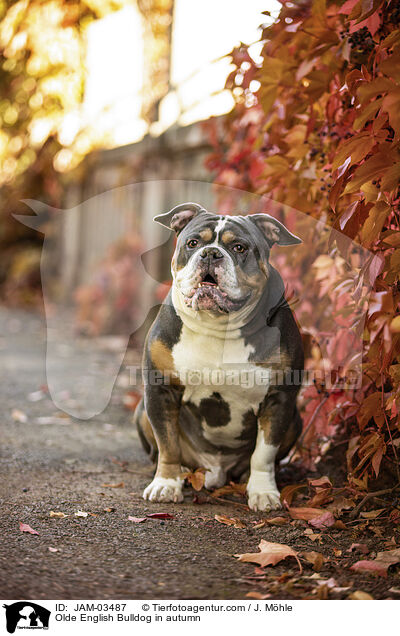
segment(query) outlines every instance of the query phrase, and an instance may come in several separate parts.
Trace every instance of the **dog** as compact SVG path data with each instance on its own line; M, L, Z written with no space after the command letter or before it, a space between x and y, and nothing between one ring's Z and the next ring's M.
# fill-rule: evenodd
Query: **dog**
M143 358L144 397L137 407L134 417L143 446L153 459L158 458L155 476L143 493L144 499L154 502L183 502L183 469L205 468L205 488L211 489L223 486L229 480L247 479L248 507L253 510L268 511L280 508L280 497L275 478L275 464L289 452L301 432L302 422L296 404L300 383L286 377L303 371L304 355L300 332L285 297L283 279L268 261L272 245L289 246L303 242L280 222L268 214L261 213L244 216L227 216L210 213L197 203L185 203L155 217L155 221L176 233L177 239L171 266L173 285L147 335Z

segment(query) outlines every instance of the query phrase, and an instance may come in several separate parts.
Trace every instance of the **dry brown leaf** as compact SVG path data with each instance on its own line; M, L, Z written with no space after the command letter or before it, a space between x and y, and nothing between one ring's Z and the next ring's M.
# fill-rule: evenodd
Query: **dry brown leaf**
M52 518L64 518L68 517L68 515L62 512L56 511L50 511L49 516Z
M309 538L313 541L319 540L319 544L320 542L321 544L322 536L321 534L314 533L312 529L310 528L306 528L303 534Z
M287 518L280 516L277 517L261 519L259 522L255 522L253 529L258 529L263 527L266 525L278 526L282 526L287 524L290 522Z
M197 471L182 473L181 476L182 478L187 480L190 483L194 490L199 491L203 488L205 481L205 473L206 469L200 468L195 470Z
M233 494L241 496L246 496L246 492L247 484L245 483L237 484L231 481L229 484L215 490L212 495L218 497L229 494Z
M246 526L240 519L236 518L231 518L227 517L224 515L215 515L214 517L217 522L230 526L233 526L234 528L241 529L245 528Z
M372 596L369 594L361 590L356 590L356 591L351 594L350 594L348 598L352 600L374 600Z
M374 519L381 515L382 513L386 511L385 507L381 509L365 512L361 512L360 515L362 518L369 519Z
M327 512L322 509L307 507L292 507L287 510L293 519L297 519L309 521Z
M269 542L263 539L262 538L259 545L260 553L253 553L235 554L239 561L248 562L253 562L258 563L261 567L265 567L269 565L275 565L290 556L296 558L301 573L302 571L302 567L298 557L298 553L288 546L283 544Z
M323 554L313 551L309 551L311 552L306 552L301 555L307 560L307 561L313 565L313 567L314 571L319 572L322 568L322 567L326 560Z
M254 591L246 593L246 597L258 600L262 600L269 599L271 596L271 594L262 594L258 592Z
M321 489L332 488L332 484L330 480L327 476L323 476L323 477L316 479L310 479L309 481L309 485L317 489Z
M102 487L113 488L123 488L124 486L124 482L121 482L117 483L104 483L103 482Z
M300 489L308 487L306 484L293 484L284 487L281 492L280 497L281 501L285 506L289 507L291 503L297 494Z
M310 507L318 507L327 504L332 501L333 498L330 489L326 488L324 489L320 489L309 502Z

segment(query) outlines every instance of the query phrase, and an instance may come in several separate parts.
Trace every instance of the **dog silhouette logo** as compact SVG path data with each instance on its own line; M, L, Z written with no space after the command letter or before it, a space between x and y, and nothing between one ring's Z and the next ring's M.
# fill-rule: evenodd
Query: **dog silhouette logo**
M9 605L5 604L3 606L6 611L6 627L8 632L12 634L15 632L16 628L21 629L48 629L49 619L51 612L45 608L32 602L28 602L21 601Z

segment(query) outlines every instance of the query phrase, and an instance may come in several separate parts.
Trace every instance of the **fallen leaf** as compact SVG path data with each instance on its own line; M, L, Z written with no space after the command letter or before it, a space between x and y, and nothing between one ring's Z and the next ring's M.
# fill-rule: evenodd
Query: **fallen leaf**
M322 536L323 535L314 533L312 529L310 528L306 528L303 534L309 538L313 541L319 540L320 544L321 543L322 537Z
M146 514L146 518L163 519L173 519L174 517L175 516L169 513L152 513L150 514Z
M74 513L75 518L76 517L85 518L89 516L89 513L84 511L78 510L78 511Z
M320 488L311 500L309 501L309 505L312 507L316 507L324 505L332 501L332 494L330 489L328 488Z
M350 547L346 552L359 552L364 554L368 554L370 551L366 544L356 543L352 543Z
M200 468L195 471L183 473L181 475L182 478L187 480L192 486L194 490L199 491L203 488L205 481L205 468Z
M53 547L48 547L48 550L53 553L58 552L58 549Z
M306 507L292 507L287 510L293 519L309 521L321 515L325 514L326 511L322 509Z
M231 494L242 496L246 496L246 492L247 484L245 483L237 484L233 482L228 483L230 484L217 489L213 491L213 496L219 497L224 495Z
M272 543L262 539L259 545L260 553L253 553L235 554L239 561L248 562L253 562L258 563L261 567L265 567L269 565L275 565L290 556L296 558L301 573L302 571L302 567L297 553L293 549L286 545L277 543Z
M13 409L11 413L12 419L17 422L24 423L26 423L28 419L26 414L22 411L18 409Z
M145 521L146 521L146 517L142 517L142 518L132 516L128 516L128 520L133 522L136 523L141 523Z
M346 530L347 529L345 524L340 520L335 520L335 521L332 527L336 529Z
M272 518L268 518L265 520L268 525L273 525L280 526L285 525L289 523L289 521L287 518L280 516Z
M327 511L321 515L309 520L309 524L319 529L322 529L333 526L335 523L335 519L331 512Z
M312 564L313 566L314 571L319 572L321 569L326 560L324 556L320 553L313 551L309 551L311 552L306 552L302 554L303 558L305 558L308 562Z
M258 600L262 600L269 599L271 596L271 594L262 594L258 592L254 591L252 592L248 592L246 595L246 597Z
M20 521L19 526L20 531L29 533L35 535L39 535L39 533L35 530L33 529L27 524L21 522Z
M121 482L117 483L104 483L101 485L102 487L113 488L123 488L124 486L124 482Z
M289 507L292 501L298 493L299 490L307 487L307 484L293 484L284 487L281 492L280 497L281 501L285 506Z
M351 499L340 496L333 500L333 502L325 507L333 513L340 514L344 510L348 510L354 508L355 502Z
M115 508L114 507L110 507L108 508L104 508L103 511L108 513L116 511L115 510Z
M233 526L234 528L241 529L245 528L246 526L240 519L236 518L229 518L223 515L215 515L214 519L220 523L230 526Z
M343 556L342 555L342 550L337 548L333 548L334 555L337 557Z
M367 519L374 519L376 518L384 512L387 510L384 508L380 509L366 512L362 512L361 511L360 516Z
M361 560L352 565L350 569L354 571L358 571L365 572L378 575L387 578L387 569L389 564L380 563L379 561L375 560Z
M309 480L309 485L317 489L322 488L331 488L332 484L330 480L327 476L324 476L318 479Z
M374 600L372 596L369 594L361 590L356 590L356 591L351 594L350 594L348 598L352 600Z
M55 517L58 518L65 518L69 516L65 514L66 513L55 511L50 511L49 516L53 518Z

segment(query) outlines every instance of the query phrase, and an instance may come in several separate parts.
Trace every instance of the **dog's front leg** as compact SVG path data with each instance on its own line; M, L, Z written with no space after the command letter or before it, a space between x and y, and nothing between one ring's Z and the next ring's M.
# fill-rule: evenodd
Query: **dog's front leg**
M277 488L275 477L275 460L279 447L269 443L265 438L265 431L261 420L258 425L258 431L255 449L251 457L250 466L250 474L247 486L248 502L249 508L256 511L267 511L277 509L281 507L280 500L280 494Z
M143 492L143 498L155 502L179 502L183 501L182 489L183 485L179 436L178 422L179 416L180 396L176 388L164 386L147 386L145 392L145 408L155 436L158 448L158 463L156 473L152 481Z
M272 389L266 397L258 417L258 430L255 448L250 460L250 475L247 486L248 504L252 510L267 511L281 508L280 494L276 484L275 473L275 461L282 441L291 423L296 396L289 392Z

